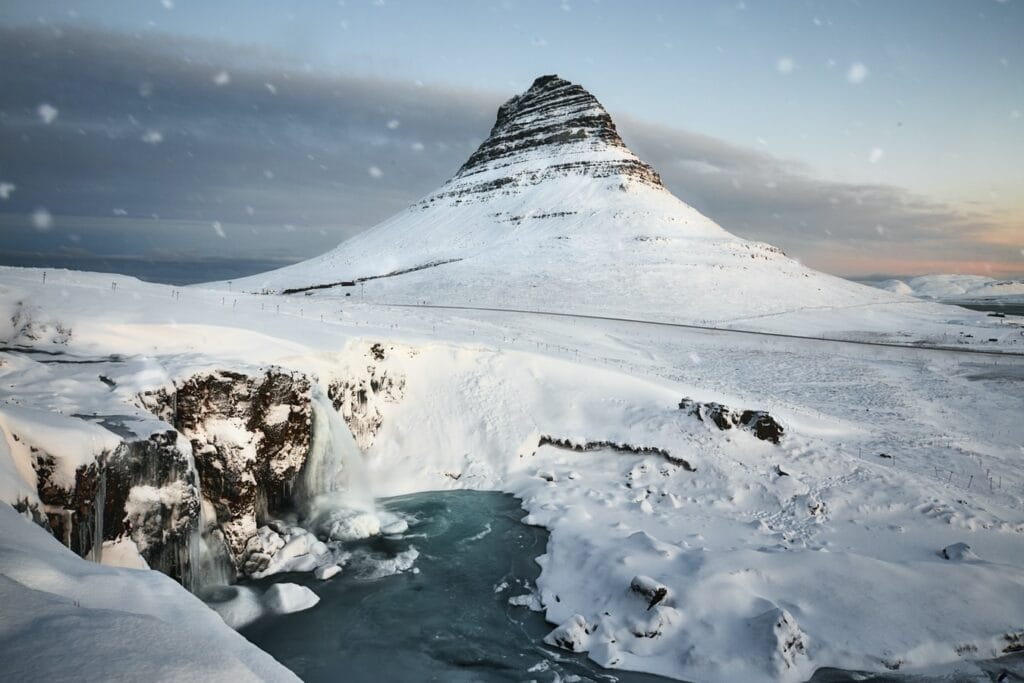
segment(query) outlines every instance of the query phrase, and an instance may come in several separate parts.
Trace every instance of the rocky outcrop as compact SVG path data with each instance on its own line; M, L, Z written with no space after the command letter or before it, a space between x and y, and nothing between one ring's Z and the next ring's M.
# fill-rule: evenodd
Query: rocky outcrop
M639 455L657 455L683 467L687 471L697 471L686 459L673 455L667 450L652 446L638 446L626 443L621 443L604 440L578 442L568 438L559 438L546 435L541 435L538 441L538 447L547 445L557 448L581 452L601 450L611 450L619 453Z
M312 417L310 380L302 374L272 368L255 375L224 371L200 373L176 384L173 392L165 389L140 396L142 403L160 418L170 423L190 441L203 499L211 505L215 513L215 525L222 534L236 567L244 562L248 540L257 534L258 518L269 510L279 509L290 496L292 482L302 467L309 452Z
M182 449L175 430L153 432L146 438L127 438L113 450L100 453L95 461L76 469L73 486L62 485L54 475L56 458L36 446L29 446L37 479L37 490L48 530L74 552L98 560L102 558L102 542L130 538L148 565L186 584L192 570L189 548L191 537L199 522L199 497L187 447Z
M763 648L763 652L772 663L775 675L779 678L785 678L789 669L801 669L807 661L807 639L793 616L785 609L774 607L749 620L748 625L752 637L751 641L755 648Z
M746 410L738 411L719 403L711 402L698 402L688 398L683 398L679 404L679 408L703 422L709 422L721 430L727 430L738 427L750 432L757 438L775 444L779 444L785 430L767 411L757 410Z
M455 197L458 202L476 199L494 193L514 193L519 188L538 184L550 178L573 175L601 178L615 178L621 183L634 181L659 188L663 186L657 172L630 151L619 136L612 118L596 98L582 87L552 74L536 79L526 92L510 99L499 108L496 121L488 137L442 189L423 201L424 206L443 198Z
M328 397L335 409L339 412L351 431L360 449L365 450L370 447L383 422L381 404L398 402L404 397L405 377L392 370L385 369L382 364L394 349L375 342L368 351L364 374L330 382L328 389Z

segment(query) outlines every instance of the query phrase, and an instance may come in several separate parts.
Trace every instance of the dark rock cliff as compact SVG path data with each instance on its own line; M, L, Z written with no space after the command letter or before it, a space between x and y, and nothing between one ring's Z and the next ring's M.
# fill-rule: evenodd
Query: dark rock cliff
M144 405L162 419L170 423L191 442L203 499L211 504L216 514L215 526L222 535L236 567L243 561L247 541L257 533L257 517L268 510L279 510L290 497L292 482L301 469L309 452L312 419L311 381L301 374L272 367L257 376L225 371L198 374L176 384L173 395L164 390L140 396Z
M495 192L508 192L517 187L534 185L554 177L576 175L598 178L619 177L622 181L631 180L661 188L662 184L658 173L630 151L619 136L612 118L596 98L582 87L553 75L538 77L526 92L510 99L499 108L496 121L488 137L441 190L425 200L426 204L449 196L464 201Z

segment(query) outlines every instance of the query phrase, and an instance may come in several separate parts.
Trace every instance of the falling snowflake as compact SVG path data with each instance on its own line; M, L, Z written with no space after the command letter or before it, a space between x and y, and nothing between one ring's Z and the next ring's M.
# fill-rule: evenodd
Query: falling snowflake
M869 72L867 67L862 62L855 62L850 65L846 76L849 83L857 85L863 83L868 76Z
M411 149L416 152L422 152L426 147L420 142L415 142L411 144Z
M778 59L776 65L776 69L780 74L787 75L793 72L796 66L795 61L789 57L785 56Z
M375 179L383 177L383 171L379 167L375 166L369 166L368 171L369 175Z
M884 155L884 150L880 148L876 147L872 148L869 154L868 159L870 163L875 164L881 161Z
M387 122L386 127L390 130L394 130L398 129L400 125L400 121L396 119L392 119Z
M51 229L53 225L53 217L47 209L43 208L37 208L33 213L31 217L32 222L35 229L41 232L45 232Z
M175 4L174 5L174 0L161 0L161 3L164 8L170 10L174 8Z
M213 221L211 226L218 237L222 238L226 238L226 235L222 225L219 221Z
M43 122L45 124L49 125L57 118L59 113L58 109L47 103L41 103L36 110L39 117Z
M212 81L215 85L220 86L225 86L229 84L231 80L230 74L226 70L222 70L213 76Z
M9 199L11 195L17 187L13 183L5 182L0 182L0 199L5 200Z
M886 234L886 230L885 226L876 223L875 230L879 235L884 235Z
M153 130L147 130L140 138L143 142L154 146L160 144L163 140L163 136L159 131Z
M277 87L270 83L265 83L264 85L269 92L273 95L277 95Z

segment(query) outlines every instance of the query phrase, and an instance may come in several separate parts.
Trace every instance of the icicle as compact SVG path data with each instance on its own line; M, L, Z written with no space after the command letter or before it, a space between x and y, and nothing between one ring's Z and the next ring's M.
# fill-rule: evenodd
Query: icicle
M92 551L92 558L94 562L98 563L102 562L105 499L106 493L106 474L105 469L100 469L96 493L93 508L93 528Z

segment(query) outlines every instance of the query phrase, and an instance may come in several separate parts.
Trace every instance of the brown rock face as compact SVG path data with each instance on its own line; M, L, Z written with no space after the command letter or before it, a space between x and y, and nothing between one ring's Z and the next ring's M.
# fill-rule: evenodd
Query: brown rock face
M256 375L225 371L198 374L178 384L174 395L162 391L141 397L145 405L161 418L169 422L191 442L203 498L211 503L216 512L216 524L222 532L236 567L243 561L247 541L257 533L257 515L269 509L279 509L290 496L291 483L302 467L309 452L312 416L310 380L303 375L273 368Z

